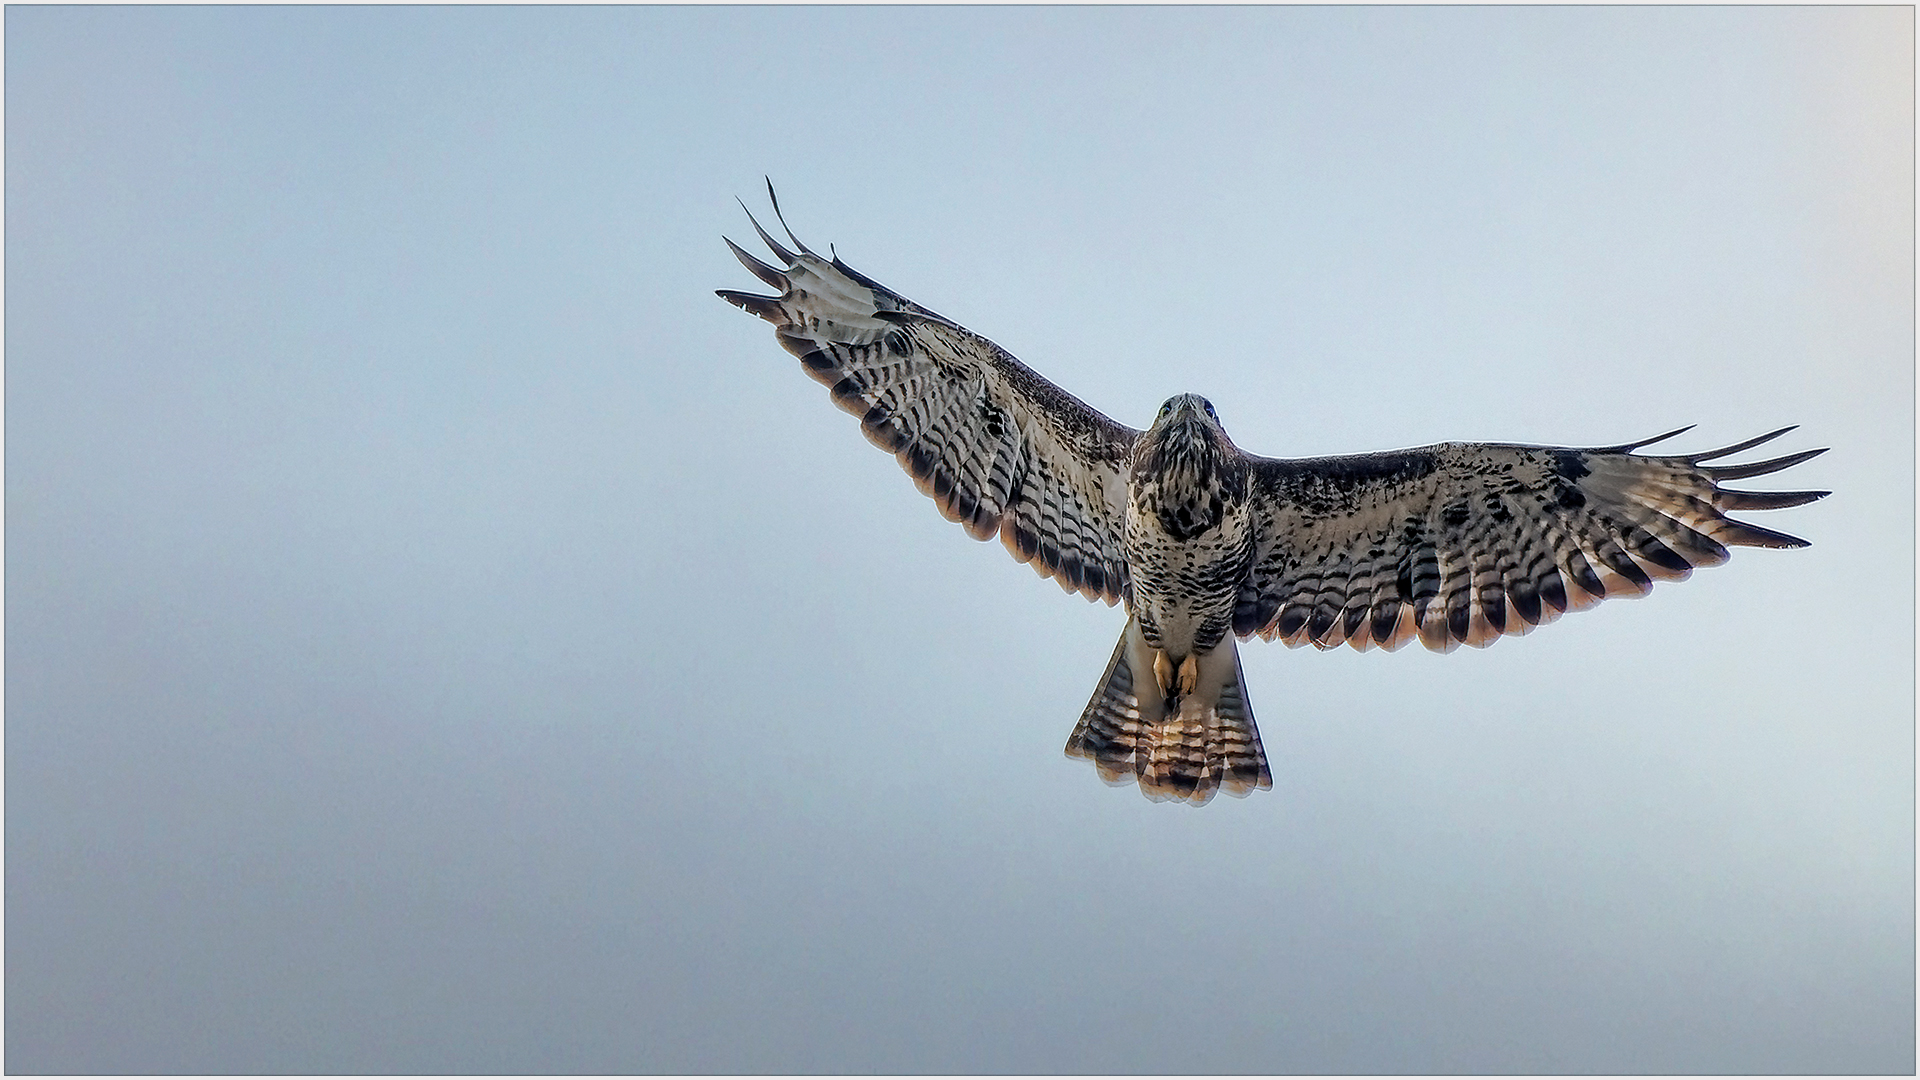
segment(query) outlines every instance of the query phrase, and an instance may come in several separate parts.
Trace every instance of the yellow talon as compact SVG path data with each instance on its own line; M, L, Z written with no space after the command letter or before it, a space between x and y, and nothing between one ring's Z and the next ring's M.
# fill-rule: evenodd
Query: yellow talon
M1174 681L1174 672L1173 667L1164 651L1156 651L1154 656L1153 667L1155 678L1163 697L1167 696Z
M1179 682L1179 691L1181 696L1191 695L1196 688L1199 675L1197 657L1190 654L1181 663L1178 670Z

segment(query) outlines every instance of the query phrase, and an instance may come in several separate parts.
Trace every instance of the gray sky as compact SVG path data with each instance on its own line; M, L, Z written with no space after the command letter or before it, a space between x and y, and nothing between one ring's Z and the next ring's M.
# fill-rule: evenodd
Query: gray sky
M6 1068L12 1071L1911 1071L1914 1061L1913 15L1910 9L151 9L9 7L6 23ZM1732 563L1476 653L1243 652L1276 789L1194 810L1110 788L1060 750L1123 624L949 525L771 338L710 290L753 286L719 241L751 237L735 197L762 208L769 173L801 238L988 336L1114 418L1139 426L1173 392L1208 394L1240 446L1279 457L1369 451L1457 438L1598 446L1697 422L1679 452L1801 423L1779 448L1835 447L1774 485L1834 489L1823 503L1759 518L1815 542L1807 551L1738 551Z

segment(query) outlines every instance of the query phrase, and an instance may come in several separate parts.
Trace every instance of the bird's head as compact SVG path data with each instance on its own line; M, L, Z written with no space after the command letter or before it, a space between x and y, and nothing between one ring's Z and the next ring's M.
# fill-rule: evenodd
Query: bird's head
M1183 475L1189 483L1206 483L1222 473L1232 473L1241 456L1226 434L1211 403L1199 395L1183 394L1169 399L1162 405L1153 424L1139 441L1137 461L1149 472L1157 474Z
M1148 442L1172 445L1182 443L1203 444L1222 451L1230 449L1231 445L1212 405L1207 399L1195 394L1182 394L1168 399L1160 408L1146 436Z

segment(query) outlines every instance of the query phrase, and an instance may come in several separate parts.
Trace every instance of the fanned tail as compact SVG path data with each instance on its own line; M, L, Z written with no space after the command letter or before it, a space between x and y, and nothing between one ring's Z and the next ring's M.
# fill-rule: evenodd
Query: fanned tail
M1273 785L1252 713L1246 700L1236 641L1230 636L1199 662L1199 679L1192 693L1169 700L1161 695L1152 673L1153 650L1140 633L1137 622L1130 618L1104 675L1065 748L1067 756L1091 759L1103 780L1116 785L1136 780L1145 796L1153 801L1178 800L1202 806L1221 788L1238 798Z

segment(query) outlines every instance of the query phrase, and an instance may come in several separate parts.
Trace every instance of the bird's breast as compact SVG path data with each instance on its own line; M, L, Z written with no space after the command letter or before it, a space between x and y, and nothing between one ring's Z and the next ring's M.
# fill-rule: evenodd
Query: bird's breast
M1253 528L1246 500L1217 489L1171 489L1146 481L1133 486L1127 515L1125 541L1132 590L1131 605L1150 643L1180 656L1214 647L1229 627L1232 609L1253 558Z

